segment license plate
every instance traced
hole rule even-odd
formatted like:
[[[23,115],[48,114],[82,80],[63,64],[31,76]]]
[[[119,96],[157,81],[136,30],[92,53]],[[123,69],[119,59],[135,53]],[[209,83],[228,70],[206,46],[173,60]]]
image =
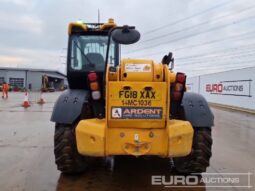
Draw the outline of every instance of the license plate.
[[[161,94],[159,92],[152,90],[148,91],[142,90],[119,90],[114,94],[114,98],[117,99],[124,99],[147,100],[160,100],[161,98]]]

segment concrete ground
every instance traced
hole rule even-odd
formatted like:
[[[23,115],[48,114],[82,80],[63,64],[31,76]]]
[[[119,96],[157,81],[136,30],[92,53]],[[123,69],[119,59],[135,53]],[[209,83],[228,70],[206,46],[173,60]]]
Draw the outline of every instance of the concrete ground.
[[[110,158],[103,160],[96,166],[88,170],[88,172],[74,176],[69,176],[61,174],[56,168],[53,151],[54,124],[50,122],[50,118],[54,103],[60,93],[50,93],[44,94],[47,103],[42,106],[35,103],[39,98],[39,93],[31,93],[29,97],[32,102],[32,106],[26,109],[21,107],[24,97],[24,93],[11,93],[8,100],[0,100],[0,191],[48,191],[57,190],[61,191],[76,190],[134,190],[214,190],[255,190],[253,186],[251,189],[246,188],[234,187],[234,183],[224,184],[225,188],[212,188],[210,184],[198,184],[196,188],[168,188],[161,185],[151,186],[151,175],[165,175],[169,177],[176,174],[170,167],[170,161],[165,159],[153,158],[124,159],[114,160]],[[213,155],[208,173],[216,173],[217,177],[226,178],[231,175],[222,173],[245,173],[238,176],[243,185],[248,185],[248,176],[246,173],[255,173],[255,115],[218,109],[212,109],[215,116],[215,125],[213,128]],[[250,184],[255,186],[254,174],[250,175]],[[198,179],[209,177],[206,173]]]

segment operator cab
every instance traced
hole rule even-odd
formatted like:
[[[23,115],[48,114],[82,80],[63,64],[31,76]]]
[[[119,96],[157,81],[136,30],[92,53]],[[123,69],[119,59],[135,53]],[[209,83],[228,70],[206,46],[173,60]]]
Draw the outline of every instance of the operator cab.
[[[70,88],[73,89],[89,89],[87,86],[87,77],[88,73],[92,71],[96,72],[99,78],[99,82],[102,82],[103,80],[105,69],[105,63],[107,63],[113,66],[117,66],[119,63],[119,44],[111,40],[109,47],[109,54],[108,61],[106,62],[106,56],[108,41],[108,32],[110,27],[116,26],[116,24],[110,19],[109,23],[103,24],[86,24],[81,22],[73,23],[69,24],[69,41],[68,46],[67,69],[67,76]]]
[[[107,33],[100,33],[96,35],[90,34],[75,34],[71,35],[69,40],[68,67],[68,79],[69,85],[71,89],[88,89],[86,81],[86,77],[90,71],[95,71],[101,79],[98,81],[102,81],[103,76],[105,67],[107,46],[108,37]],[[110,45],[108,63],[113,66],[118,65],[119,61],[119,48],[117,43],[111,42]]]
[[[119,48],[120,44],[131,44],[137,42],[140,38],[140,33],[134,29],[136,27],[130,27],[126,25],[122,27],[118,27],[114,22],[113,19],[109,19],[108,23],[101,24],[99,23],[81,23],[83,22],[70,23],[69,28],[69,36],[67,66],[67,76],[70,88],[71,89],[89,89],[87,81],[87,77],[90,72],[95,72],[99,79],[101,90],[102,91],[106,69],[108,65],[115,67],[119,65],[120,61],[120,53]]]

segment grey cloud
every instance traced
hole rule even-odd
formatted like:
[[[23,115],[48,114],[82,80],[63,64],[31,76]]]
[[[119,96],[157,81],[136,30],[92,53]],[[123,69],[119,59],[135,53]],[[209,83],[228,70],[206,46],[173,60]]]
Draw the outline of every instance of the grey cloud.
[[[61,50],[67,46],[67,27],[69,22],[81,19],[87,22],[97,22],[97,10],[100,9],[101,17],[101,21],[104,22],[109,18],[114,18],[121,25],[126,24],[135,25],[140,31],[142,35],[142,40],[159,36],[163,34],[198,24],[202,22],[208,21],[208,24],[192,30],[170,35],[163,39],[157,40],[147,43],[142,42],[123,48],[124,53],[148,45],[152,46],[157,43],[163,43],[159,46],[131,54],[124,54],[125,57],[132,57],[146,55],[150,58],[160,61],[163,54],[173,50],[178,62],[178,57],[182,57],[202,53],[208,54],[214,50],[240,46],[250,43],[254,43],[253,39],[230,41],[208,45],[180,51],[174,51],[180,48],[201,42],[215,39],[222,38],[247,31],[255,30],[254,20],[252,20],[213,31],[175,42],[164,44],[165,41],[191,34],[191,35],[221,24],[225,24],[233,22],[238,19],[254,15],[254,10],[240,15],[235,14],[241,9],[254,5],[253,0],[234,0],[226,6],[223,6],[207,13],[165,28],[149,35],[145,35],[146,31],[165,25],[194,14],[227,1],[215,0],[184,0],[180,1],[174,0],[164,0],[158,1],[154,0],[126,0],[122,1],[116,0],[110,0],[106,1],[102,0],[78,0],[74,1],[68,0],[7,0],[0,0],[0,66],[4,62],[8,61],[9,56],[16,57],[21,63],[23,57],[26,66],[37,67],[58,68],[64,70],[63,59],[59,58],[66,52]],[[233,13],[233,17],[216,22],[213,22],[218,16],[227,14]],[[178,71],[182,69],[192,75],[198,73],[190,71],[185,67],[177,67]],[[148,55],[156,52],[163,52],[157,55]],[[15,61],[14,57],[11,61]]]

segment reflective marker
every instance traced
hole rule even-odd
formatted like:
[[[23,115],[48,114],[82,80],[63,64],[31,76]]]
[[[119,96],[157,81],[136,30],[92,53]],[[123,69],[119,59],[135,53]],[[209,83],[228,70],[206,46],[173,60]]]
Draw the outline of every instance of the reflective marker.
[[[101,94],[100,91],[93,91],[92,94],[92,98],[95,100],[97,100],[101,98]]]

